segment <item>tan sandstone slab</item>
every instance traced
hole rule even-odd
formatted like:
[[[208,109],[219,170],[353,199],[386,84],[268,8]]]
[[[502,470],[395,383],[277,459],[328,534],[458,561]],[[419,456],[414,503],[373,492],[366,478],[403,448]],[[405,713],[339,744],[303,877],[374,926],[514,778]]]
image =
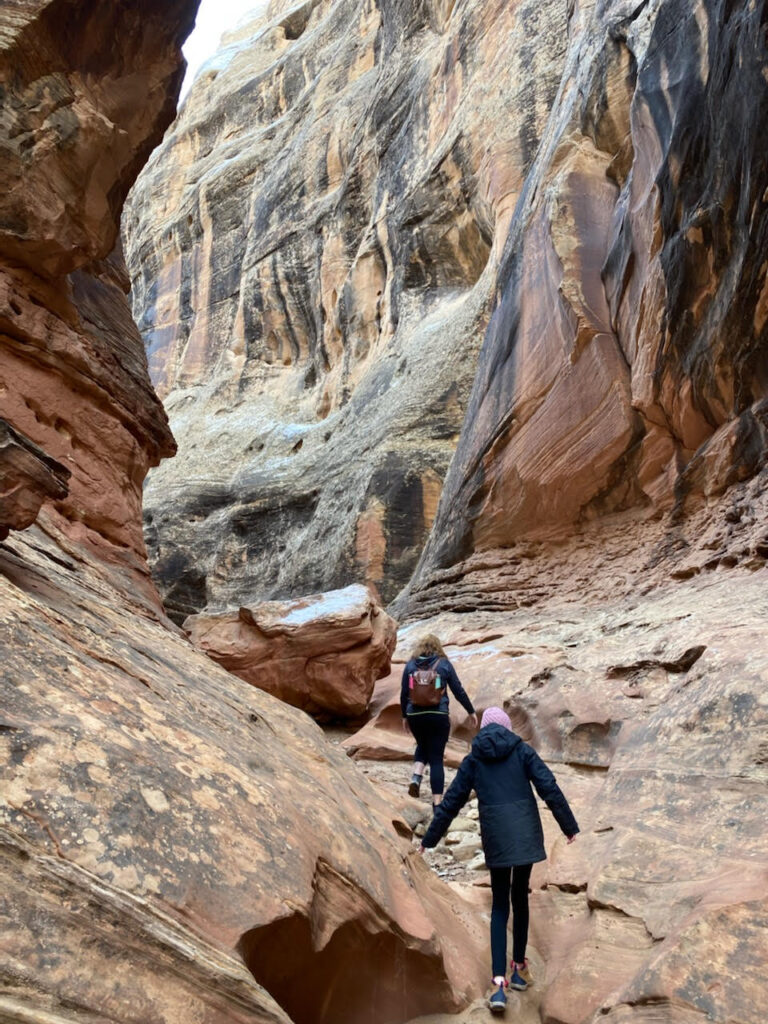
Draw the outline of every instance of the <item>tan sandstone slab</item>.
[[[256,686],[293,705],[314,714],[356,718],[366,711],[377,679],[388,673],[396,636],[396,624],[376,602],[364,586],[354,585],[345,589],[284,602],[272,602],[240,608],[237,612],[203,614],[186,619],[185,628],[193,643],[225,668]]]

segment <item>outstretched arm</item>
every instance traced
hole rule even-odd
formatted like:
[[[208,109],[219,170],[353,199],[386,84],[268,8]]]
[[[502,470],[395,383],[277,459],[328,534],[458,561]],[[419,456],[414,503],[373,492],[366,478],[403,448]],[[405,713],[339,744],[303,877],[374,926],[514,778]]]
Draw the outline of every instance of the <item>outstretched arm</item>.
[[[435,809],[432,821],[422,841],[422,847],[427,848],[433,848],[443,836],[451,823],[467,801],[474,787],[474,761],[470,755],[463,760],[455,778],[449,787],[442,801]]]
[[[471,701],[463,687],[456,672],[451,663],[446,660],[441,666],[441,670],[445,672],[447,684],[454,696],[464,708],[469,715],[473,715],[475,710]]]
[[[555,818],[561,830],[569,839],[579,832],[579,827],[567,801],[556,781],[554,775],[534,750],[526,744],[525,759],[525,764],[527,775],[541,798],[545,802]]]

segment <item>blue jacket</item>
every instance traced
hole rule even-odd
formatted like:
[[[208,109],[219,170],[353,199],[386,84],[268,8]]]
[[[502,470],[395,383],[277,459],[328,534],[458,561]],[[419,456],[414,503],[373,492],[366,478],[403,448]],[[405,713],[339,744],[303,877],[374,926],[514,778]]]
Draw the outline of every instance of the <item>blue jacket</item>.
[[[408,715],[437,713],[448,714],[449,710],[448,688],[452,693],[469,715],[474,713],[474,708],[459,679],[454,668],[447,658],[430,655],[425,657],[411,658],[404,667],[401,683],[401,694],[400,701],[403,718]],[[412,672],[418,669],[426,669],[436,665],[441,678],[447,685],[439,703],[436,707],[430,708],[414,707],[410,701],[409,677]]]
[[[579,831],[576,820],[552,773],[533,749],[514,733],[497,723],[482,728],[473,741],[471,752],[464,758],[456,776],[436,810],[423,841],[424,848],[434,848],[475,789],[478,799],[481,836],[486,863],[489,868],[508,867],[546,860],[542,825],[531,783],[546,803],[564,834],[570,837]]]

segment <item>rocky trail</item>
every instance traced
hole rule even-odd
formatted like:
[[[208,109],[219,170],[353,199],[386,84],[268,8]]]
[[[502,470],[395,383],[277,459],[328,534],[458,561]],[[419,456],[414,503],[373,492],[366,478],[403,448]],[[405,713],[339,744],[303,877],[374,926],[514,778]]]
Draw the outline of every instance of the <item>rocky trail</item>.
[[[737,979],[730,964],[737,948],[746,949],[764,926],[768,872],[762,841],[767,804],[764,738],[768,715],[764,686],[768,670],[757,646],[768,611],[764,567],[747,571],[722,568],[616,601],[586,600],[578,589],[550,598],[546,609],[442,615],[401,630],[395,658],[401,665],[416,630],[438,631],[476,707],[503,704],[517,729],[548,761],[575,811],[583,833],[567,848],[546,808],[541,807],[549,861],[535,866],[531,882],[531,953],[538,985],[515,999],[515,1011],[526,1021],[625,1020],[626,1004],[641,991],[664,1007],[662,1021],[688,1020],[680,979],[697,957],[710,957],[706,971],[725,985],[724,994],[713,1002],[713,1020],[759,1021],[760,984],[758,961]],[[376,717],[355,735],[336,729],[329,736],[355,755],[357,769],[384,794],[400,832],[418,834],[431,816],[426,786],[418,802],[406,797],[408,738],[401,740],[397,699],[400,665],[394,664],[392,676],[376,685]],[[469,804],[449,835],[427,859],[431,869],[473,907],[487,934],[490,896],[476,832],[475,810]],[[460,710],[448,756],[455,765],[468,747]],[[475,1020],[489,1012],[475,1004],[459,1020]],[[701,861],[702,836],[711,854]]]
[[[434,873],[451,887],[459,897],[475,908],[475,914],[487,933],[490,916],[490,897],[489,876],[484,864],[479,837],[476,801],[474,797],[437,847],[424,853],[425,862]],[[405,793],[410,776],[409,762],[399,762],[367,760],[355,763],[360,771],[382,793],[394,812],[413,829],[411,841],[415,848],[431,818],[431,800],[428,785],[424,785],[419,800],[412,800]],[[507,1017],[529,1024],[541,1024],[540,1008],[543,984],[541,980],[524,993],[508,992]],[[433,1014],[416,1018],[407,1024],[469,1024],[498,1018],[490,1013],[484,996],[475,1000],[460,1014]],[[537,951],[531,948],[529,957],[534,978],[544,979],[544,966]],[[330,742],[337,742],[349,734],[347,730],[325,730]],[[446,766],[446,789],[456,773],[455,769]],[[488,947],[484,957],[484,967],[490,956]]]

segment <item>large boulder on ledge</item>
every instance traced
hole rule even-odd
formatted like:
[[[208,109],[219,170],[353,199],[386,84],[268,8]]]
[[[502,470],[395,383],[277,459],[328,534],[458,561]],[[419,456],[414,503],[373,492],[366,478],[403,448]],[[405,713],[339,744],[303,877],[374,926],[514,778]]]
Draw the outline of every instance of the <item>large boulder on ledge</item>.
[[[193,643],[221,665],[248,682],[313,715],[348,718],[362,715],[368,707],[376,680],[387,675],[396,641],[396,623],[374,600],[364,586],[354,585],[343,589],[283,602],[269,602],[218,613],[203,613],[189,617],[183,624]]]

